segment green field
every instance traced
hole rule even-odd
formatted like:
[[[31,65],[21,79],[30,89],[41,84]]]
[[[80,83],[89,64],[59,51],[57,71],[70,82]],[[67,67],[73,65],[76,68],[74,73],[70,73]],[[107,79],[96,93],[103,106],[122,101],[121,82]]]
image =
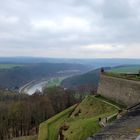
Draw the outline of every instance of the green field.
[[[56,140],[58,137],[59,128],[64,125],[68,126],[68,128],[64,133],[64,135],[65,139],[70,140],[84,140],[91,135],[99,131],[101,128],[98,123],[98,119],[99,117],[104,118],[114,114],[118,111],[118,108],[110,104],[108,104],[100,99],[97,98],[93,96],[88,96],[75,108],[76,107],[72,107],[58,114],[52,118],[45,122],[40,125],[39,134],[39,139],[37,140]],[[79,110],[80,110],[80,112],[76,117],[76,115]],[[72,115],[71,113],[72,111]]]
[[[20,67],[24,65],[16,64],[0,64],[0,69],[10,69],[16,67]]]
[[[123,66],[125,67],[114,68],[110,70],[110,72],[117,73],[138,73],[139,69],[140,71],[140,66]]]

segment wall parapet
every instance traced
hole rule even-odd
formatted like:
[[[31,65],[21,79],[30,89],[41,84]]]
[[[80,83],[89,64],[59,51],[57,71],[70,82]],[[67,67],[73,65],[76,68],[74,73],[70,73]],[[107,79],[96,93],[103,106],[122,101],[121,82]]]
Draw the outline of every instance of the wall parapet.
[[[116,102],[120,104],[123,104],[129,107],[130,106],[131,106],[140,102],[140,82],[138,81],[129,80],[115,77],[108,76],[103,74],[101,74],[100,77],[100,81],[97,93],[105,97],[115,101]]]

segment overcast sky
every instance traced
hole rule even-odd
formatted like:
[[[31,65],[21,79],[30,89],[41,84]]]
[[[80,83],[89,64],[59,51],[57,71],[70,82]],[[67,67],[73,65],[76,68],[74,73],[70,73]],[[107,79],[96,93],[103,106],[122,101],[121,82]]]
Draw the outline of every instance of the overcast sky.
[[[43,57],[76,58],[140,58],[140,0],[0,0],[0,56],[38,56]]]

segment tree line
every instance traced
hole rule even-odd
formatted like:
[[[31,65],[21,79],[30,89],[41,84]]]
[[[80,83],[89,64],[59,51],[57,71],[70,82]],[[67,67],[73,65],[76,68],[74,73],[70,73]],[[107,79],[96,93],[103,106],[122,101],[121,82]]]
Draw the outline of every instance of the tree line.
[[[24,136],[36,134],[38,133],[39,125],[42,122],[48,119],[54,115],[58,113],[72,105],[78,102],[83,98],[80,94],[73,90],[67,90],[63,88],[59,87],[51,87],[49,88],[45,88],[43,92],[44,93],[37,92],[32,95],[22,94],[13,93],[12,91],[4,90],[0,90],[0,140],[9,140],[13,138],[14,137]]]

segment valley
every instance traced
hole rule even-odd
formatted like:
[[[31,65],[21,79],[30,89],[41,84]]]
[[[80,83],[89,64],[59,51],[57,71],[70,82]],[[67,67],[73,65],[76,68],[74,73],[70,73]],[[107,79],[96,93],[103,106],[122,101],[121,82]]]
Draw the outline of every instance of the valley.
[[[28,83],[21,87],[20,86],[19,93],[21,94],[23,93],[31,95],[37,92],[41,92],[42,93],[44,88],[47,87],[60,86],[61,82],[69,76],[65,76],[63,77],[58,77],[48,78],[48,80],[46,79],[45,81],[45,79],[37,81],[35,81],[35,80]]]
[[[0,0],[0,140],[140,140],[140,0]]]
[[[139,102],[139,96],[137,93],[137,89],[135,84],[139,85],[139,74],[138,72],[140,65],[121,65],[115,66],[104,64],[105,65],[103,73],[101,72],[101,68],[96,67],[97,65],[95,64],[96,69],[91,68],[91,64],[87,63],[87,64],[57,63],[26,63],[22,64],[12,63],[3,64],[2,62],[0,72],[0,120],[0,139],[3,140],[20,140],[56,140],[62,137],[68,140],[85,140],[91,136],[99,133],[102,129],[98,122],[99,118],[103,119],[107,118],[109,126],[110,125],[115,122],[119,110],[125,110],[129,104]],[[133,90],[127,97],[123,87],[129,92]],[[119,81],[123,81],[123,86],[118,85]],[[110,83],[109,79],[115,80]],[[129,96],[134,99],[129,100]],[[137,96],[136,100],[132,97]],[[135,78],[138,82],[134,82]],[[128,89],[132,86],[132,90]],[[104,79],[106,75],[106,81]],[[124,92],[125,94],[121,96]]]

